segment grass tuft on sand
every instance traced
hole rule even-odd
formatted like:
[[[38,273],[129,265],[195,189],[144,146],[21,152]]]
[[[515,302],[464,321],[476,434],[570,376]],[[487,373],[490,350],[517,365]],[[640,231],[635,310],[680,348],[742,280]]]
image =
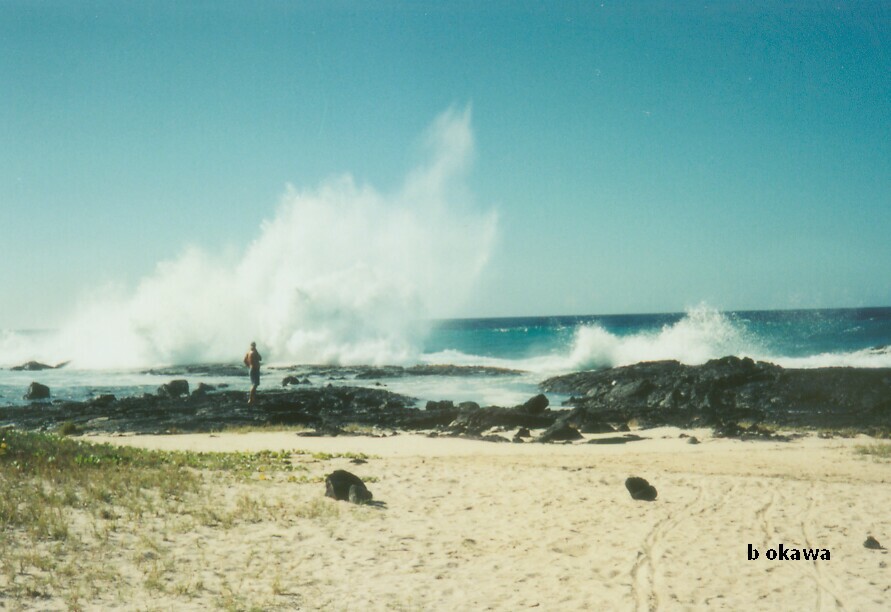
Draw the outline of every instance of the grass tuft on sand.
[[[891,460],[891,443],[874,443],[867,445],[861,445],[856,447],[856,451],[858,454],[874,458],[880,460]]]

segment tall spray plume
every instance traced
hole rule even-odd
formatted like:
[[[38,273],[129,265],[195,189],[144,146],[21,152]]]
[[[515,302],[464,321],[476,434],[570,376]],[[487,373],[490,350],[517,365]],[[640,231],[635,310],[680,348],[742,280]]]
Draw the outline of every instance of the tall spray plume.
[[[266,362],[372,364],[413,362],[419,356],[427,318],[452,315],[472,289],[490,254],[497,232],[496,214],[475,208],[463,180],[472,159],[474,146],[469,110],[449,110],[436,119],[427,132],[428,162],[408,173],[401,189],[387,195],[344,174],[313,189],[288,187],[273,218],[262,223],[256,238],[239,257],[230,258],[191,247],[175,260],[162,262],[127,295],[103,295],[82,306],[43,353],[47,359],[71,359],[75,367],[124,368],[152,365],[236,361],[250,341],[257,341]]]

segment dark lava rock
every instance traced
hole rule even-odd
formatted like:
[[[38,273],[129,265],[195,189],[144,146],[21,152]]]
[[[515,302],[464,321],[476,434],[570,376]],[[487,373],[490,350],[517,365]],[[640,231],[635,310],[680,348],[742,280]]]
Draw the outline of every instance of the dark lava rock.
[[[28,361],[27,363],[9,368],[13,371],[38,371],[50,369],[55,369],[56,366],[52,366],[35,361]],[[60,367],[66,364],[62,364],[58,367]]]
[[[604,422],[600,416],[581,408],[576,408],[567,415],[564,420],[581,432],[589,434],[606,433],[611,433],[617,430],[608,423]]]
[[[623,436],[619,436],[588,440],[589,444],[605,445],[624,444],[630,442],[639,441],[649,439],[635,434],[627,434]]]
[[[625,486],[633,499],[647,501],[654,501],[657,496],[657,491],[646,479],[639,477],[628,477],[625,482]]]
[[[544,431],[537,439],[538,442],[545,443],[559,441],[571,441],[583,438],[581,433],[565,421],[559,421]]]
[[[35,400],[46,399],[50,397],[50,388],[38,382],[32,382],[29,387],[27,392],[22,398],[26,400]]]
[[[341,501],[350,501],[354,503],[363,503],[371,500],[373,496],[359,477],[345,470],[336,470],[327,476],[325,481],[326,487],[326,496]]]
[[[483,432],[493,428],[515,429],[520,427],[533,428],[547,428],[554,424],[558,417],[565,415],[569,411],[552,411],[542,406],[542,399],[533,398],[524,404],[510,408],[493,406],[482,408],[474,402],[465,402],[459,405],[457,417],[449,425],[450,432],[460,434],[479,435]],[[530,407],[535,412],[528,412]]]
[[[442,401],[427,401],[425,410],[455,410],[454,403],[450,400],[444,400]]]
[[[216,389],[215,386],[200,382],[194,390],[193,389],[190,396],[192,400],[206,397],[207,393]]]
[[[301,437],[336,437],[345,434],[345,431],[336,425],[329,423],[321,423],[323,424],[316,425],[314,430],[310,431],[303,431],[296,434]]]
[[[417,400],[385,390],[348,387],[317,388],[316,387],[260,392],[256,406],[247,406],[247,392],[226,390],[191,398],[187,401],[175,401],[152,394],[135,397],[124,397],[103,406],[90,401],[84,402],[67,401],[45,406],[39,412],[22,405],[0,406],[0,427],[10,425],[27,430],[51,429],[68,420],[81,424],[86,432],[155,434],[173,431],[185,432],[213,432],[225,426],[299,425],[325,432],[334,432],[349,424],[385,429],[432,429],[444,427],[457,417],[457,409],[425,411],[416,407]]]
[[[588,413],[593,421],[621,423],[634,419],[648,426],[671,425],[686,428],[701,426],[711,427],[741,421],[824,428],[852,428],[862,431],[865,427],[891,427],[891,368],[843,368],[787,369],[765,362],[756,362],[748,358],[726,357],[695,366],[683,365],[676,361],[646,362],[619,368],[570,374],[549,379],[539,385],[545,391],[572,395],[568,404]]]
[[[176,398],[185,395],[189,395],[189,384],[187,380],[183,379],[177,379],[162,385],[157,389],[157,396],[163,398]]]
[[[309,380],[302,380],[297,376],[290,375],[283,378],[282,383],[281,383],[283,387],[291,385],[309,384]]]
[[[472,439],[477,439],[482,441],[498,443],[507,442],[513,441],[503,436],[493,434],[477,436],[472,437],[468,436],[463,436]]]
[[[543,394],[539,394],[530,399],[521,406],[522,410],[529,414],[536,415],[542,414],[549,406],[549,399]]]
[[[100,408],[106,407],[116,401],[116,396],[112,394],[103,394],[91,399],[87,402],[92,406]]]
[[[863,545],[865,548],[877,550],[886,550],[873,536],[868,536],[864,542]]]
[[[370,502],[373,496],[370,491],[363,485],[351,485],[349,488],[348,501],[355,504],[360,504]]]
[[[724,438],[734,438],[744,440],[760,440],[783,441],[789,441],[790,437],[777,434],[772,431],[757,424],[753,424],[746,426],[733,422],[728,423],[722,423],[714,427],[714,436]]]

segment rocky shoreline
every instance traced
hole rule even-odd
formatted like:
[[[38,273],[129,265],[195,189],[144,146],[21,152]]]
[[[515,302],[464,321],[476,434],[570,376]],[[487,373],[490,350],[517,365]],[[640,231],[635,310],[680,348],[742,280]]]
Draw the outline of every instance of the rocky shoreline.
[[[417,400],[379,387],[324,384],[318,378],[359,382],[398,376],[497,376],[516,372],[494,368],[464,368],[453,366],[358,368],[299,367],[280,369],[287,382],[281,389],[263,392],[255,406],[248,406],[246,392],[215,388],[200,383],[194,390],[181,378],[161,386],[155,394],[123,398],[105,395],[84,402],[62,401],[35,401],[28,405],[0,407],[0,425],[30,430],[83,432],[156,434],[219,431],[230,427],[303,426],[307,435],[381,434],[398,430],[426,431],[431,435],[448,435],[495,441],[573,441],[588,433],[611,433],[668,425],[686,428],[711,427],[721,436],[772,438],[771,427],[796,427],[886,435],[891,428],[891,369],[834,368],[795,370],[728,356],[694,367],[672,361],[652,362],[605,370],[573,373],[541,382],[543,393],[518,406],[505,407],[438,401],[419,409]],[[233,366],[204,365],[152,371],[159,375],[224,374]],[[555,409],[549,405],[548,392],[570,395],[567,406]],[[528,430],[544,430],[534,439]],[[504,433],[517,431],[511,438]]]

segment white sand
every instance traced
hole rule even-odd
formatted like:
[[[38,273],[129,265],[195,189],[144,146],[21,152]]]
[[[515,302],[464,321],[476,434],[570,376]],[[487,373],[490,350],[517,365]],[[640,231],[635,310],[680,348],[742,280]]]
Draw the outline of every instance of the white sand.
[[[418,436],[309,438],[283,433],[109,437],[91,439],[160,449],[223,450],[295,449],[375,455],[366,464],[354,465],[346,458],[312,461],[309,474],[321,475],[342,468],[369,479],[378,506],[358,506],[326,499],[322,483],[299,484],[274,476],[219,491],[221,499],[256,499],[276,508],[274,519],[236,522],[228,527],[204,527],[163,537],[155,554],[168,564],[158,579],[170,583],[150,591],[133,608],[212,609],[223,607],[293,610],[789,610],[891,610],[891,555],[862,546],[867,534],[891,547],[891,464],[856,455],[854,445],[870,443],[869,438],[825,440],[811,437],[787,443],[718,440],[696,431],[703,443],[691,446],[673,429],[639,432],[654,439],[620,446],[500,444]],[[831,560],[769,561],[766,550],[779,547],[829,549]],[[623,484],[630,474],[645,477],[659,490],[657,502],[632,501]],[[141,543],[121,541],[118,562],[127,565]],[[133,584],[139,584],[146,563],[122,569]],[[759,560],[747,560],[749,543],[760,551]],[[111,600],[99,597],[86,605],[101,608]]]

